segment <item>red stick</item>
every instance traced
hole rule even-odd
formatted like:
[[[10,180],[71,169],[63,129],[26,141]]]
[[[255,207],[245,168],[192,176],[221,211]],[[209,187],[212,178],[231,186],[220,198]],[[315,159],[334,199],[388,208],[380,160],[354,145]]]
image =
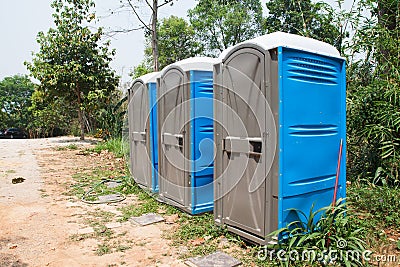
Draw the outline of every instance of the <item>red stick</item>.
[[[333,199],[332,204],[332,212],[333,212],[336,205],[337,193],[339,178],[341,163],[342,152],[343,144],[343,139],[340,139],[340,143],[338,159],[337,167],[336,172],[336,178],[335,182]],[[330,244],[330,232],[328,233],[327,242],[327,248],[329,248]]]
[[[333,199],[332,204],[333,210],[336,204],[337,196],[338,185],[340,172],[341,163],[342,153],[343,143],[343,139],[341,139],[340,142],[339,153],[337,166],[336,175],[336,179],[335,183]]]

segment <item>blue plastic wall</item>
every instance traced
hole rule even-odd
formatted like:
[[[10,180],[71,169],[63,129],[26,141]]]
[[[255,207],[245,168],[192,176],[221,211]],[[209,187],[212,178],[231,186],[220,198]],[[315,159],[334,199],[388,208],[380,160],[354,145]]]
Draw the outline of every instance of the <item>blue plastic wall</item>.
[[[196,214],[213,210],[213,168],[214,164],[213,159],[214,152],[213,135],[213,73],[210,71],[190,71],[190,82],[191,130],[191,146],[191,170],[190,174],[191,184],[191,206],[192,214]]]
[[[290,222],[299,220],[306,221],[303,215],[291,209],[297,209],[308,215],[313,204],[314,210],[331,205],[333,198],[337,164],[341,138],[343,142],[343,149],[340,176],[337,199],[345,197],[346,169],[345,161],[346,149],[345,66],[344,60],[286,48],[278,47],[279,75],[279,96],[280,100],[279,115],[280,132],[279,137],[279,179],[278,228],[285,227]]]
[[[159,192],[158,179],[158,132],[157,97],[157,87],[156,83],[148,83],[149,97],[149,103],[150,111],[149,116],[150,124],[149,122],[150,128],[150,156],[152,164],[152,168],[151,173],[152,177],[152,181],[150,190],[154,193]]]

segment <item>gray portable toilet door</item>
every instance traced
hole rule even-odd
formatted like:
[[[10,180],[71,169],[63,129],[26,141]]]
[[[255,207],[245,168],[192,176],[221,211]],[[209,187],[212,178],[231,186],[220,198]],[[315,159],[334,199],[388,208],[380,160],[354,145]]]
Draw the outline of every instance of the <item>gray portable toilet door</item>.
[[[189,132],[187,128],[189,126],[185,122],[189,114],[189,109],[187,100],[188,96],[186,81],[185,76],[179,69],[170,69],[161,79],[160,95],[161,94],[159,109],[160,109],[159,126],[161,141],[161,151],[159,151],[160,159],[159,165],[160,171],[160,193],[163,197],[168,198],[181,205],[186,206],[185,195],[188,185],[188,173],[185,159],[188,154],[188,146],[187,137]]]
[[[136,82],[133,86],[132,90],[133,96],[132,96],[129,104],[132,108],[131,120],[132,124],[131,137],[132,142],[131,146],[132,152],[132,174],[136,182],[147,187],[150,185],[151,177],[150,158],[148,154],[148,128],[149,100],[147,86],[140,82]]]
[[[250,48],[241,48],[232,54],[223,64],[222,74],[223,92],[223,101],[226,106],[223,110],[222,119],[227,132],[223,139],[222,169],[223,167],[222,182],[223,197],[222,206],[222,219],[224,223],[261,237],[265,236],[265,215],[267,202],[265,185],[265,154],[266,146],[265,142],[266,122],[265,77],[265,55],[258,50]],[[250,186],[253,179],[259,185],[256,190]]]

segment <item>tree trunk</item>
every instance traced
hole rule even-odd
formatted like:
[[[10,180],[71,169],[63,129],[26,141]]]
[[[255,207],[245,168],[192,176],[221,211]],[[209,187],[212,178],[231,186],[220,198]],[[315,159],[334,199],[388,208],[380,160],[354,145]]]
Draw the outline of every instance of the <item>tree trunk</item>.
[[[151,31],[152,37],[151,35],[152,43],[151,41],[152,45],[153,63],[153,67],[154,71],[159,71],[158,50],[158,43],[157,38],[158,40],[157,31],[157,26],[158,6],[158,0],[153,0],[152,16]]]
[[[382,26],[390,31],[392,31],[396,29],[397,25],[397,17],[396,19],[398,8],[398,1],[392,0],[381,0],[383,1],[378,1],[378,18],[379,22]]]
[[[84,135],[85,130],[85,126],[83,118],[83,112],[80,107],[80,105],[79,105],[77,110],[78,114],[78,118],[80,126],[80,140],[84,140],[85,136]]]
[[[77,98],[77,102],[78,106],[77,108],[79,124],[80,124],[80,140],[84,140],[85,138],[85,125],[83,117],[83,111],[81,108],[81,102],[82,104],[81,96],[79,88],[76,89]]]
[[[389,32],[390,37],[394,40],[398,39],[396,30],[398,26],[398,16],[399,2],[396,0],[383,0],[378,2],[378,20],[379,24]],[[380,45],[379,50],[380,51],[379,62],[381,65],[385,65],[391,56],[391,48],[384,45]],[[390,66],[385,70],[385,74],[386,73],[390,72]]]

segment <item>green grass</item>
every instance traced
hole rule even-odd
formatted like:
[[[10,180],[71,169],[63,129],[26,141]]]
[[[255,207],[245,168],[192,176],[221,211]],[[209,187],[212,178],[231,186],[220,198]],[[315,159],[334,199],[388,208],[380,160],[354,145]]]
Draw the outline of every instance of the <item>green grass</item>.
[[[118,252],[123,252],[127,250],[132,248],[131,246],[123,245],[121,244],[119,245],[114,249]]]
[[[92,192],[93,196],[86,196],[85,199],[91,201],[97,200],[97,196],[110,194],[114,194],[117,192],[122,193],[126,195],[131,194],[135,191],[133,188],[134,184],[131,178],[125,175],[125,169],[117,168],[108,168],[106,165],[101,167],[97,167],[93,169],[88,171],[86,170],[73,174],[72,177],[76,182],[70,186],[70,191],[63,193],[66,195],[75,196],[79,199],[83,197],[86,192],[91,189],[94,188]],[[108,188],[104,180],[116,181],[120,181],[120,185],[115,188]]]
[[[66,146],[67,149],[74,150],[78,149],[78,146],[75,144],[70,144]]]
[[[101,210],[101,209],[98,208],[94,211],[90,211],[86,214],[91,217],[89,218],[84,222],[90,226],[95,227],[101,226],[112,221],[112,220],[115,216],[115,214],[111,212]]]
[[[181,254],[179,258],[185,259],[190,257],[207,255],[224,248],[224,247],[220,245],[220,241],[224,239],[227,246],[230,247],[234,246],[239,247],[242,243],[239,237],[230,233],[224,228],[215,225],[214,221],[214,217],[212,213],[208,213],[192,216],[186,213],[180,213],[178,223],[179,227],[165,237],[172,240],[172,245],[178,247],[186,247],[187,251]]]
[[[164,212],[163,214],[169,215],[177,213],[179,214],[183,213],[179,211],[179,210],[172,206],[157,202],[153,197],[146,192],[141,189],[138,185],[135,184],[130,188],[132,193],[138,197],[139,203],[137,203],[120,208],[123,214],[121,221],[126,221],[130,218],[140,216],[147,213],[157,213],[161,208]]]
[[[348,199],[352,201],[352,206],[369,219],[368,222],[371,226],[379,226],[388,228],[400,226],[400,190],[398,189],[385,186],[379,186],[369,185],[365,186],[356,185],[348,187]]]
[[[54,149],[58,151],[73,150],[77,150],[79,147],[75,144],[70,144],[66,146],[59,146]]]
[[[172,241],[172,246],[179,247],[186,247],[187,251],[183,252],[179,257],[184,258],[209,254],[217,250],[225,250],[233,256],[241,260],[247,266],[273,266],[279,263],[259,260],[256,256],[261,247],[247,245],[237,236],[228,232],[224,229],[215,225],[213,215],[209,213],[195,216],[191,216],[169,205],[157,202],[153,197],[143,190],[130,178],[128,169],[125,165],[125,169],[118,170],[103,168],[97,168],[88,173],[82,172],[73,176],[77,182],[71,189],[75,195],[82,196],[85,191],[105,177],[113,177],[123,180],[121,186],[116,189],[125,194],[133,194],[137,196],[138,203],[127,205],[120,209],[123,214],[121,221],[125,221],[134,216],[138,216],[151,212],[158,213],[163,209],[162,215],[178,214],[178,227],[174,227],[173,231],[164,233],[164,237]],[[347,211],[343,226],[337,230],[356,229],[363,229],[358,232],[356,237],[366,241],[368,248],[378,251],[384,245],[390,245],[393,249],[397,249],[398,243],[388,242],[389,238],[383,230],[390,229],[397,231],[397,227],[400,223],[400,191],[396,189],[387,187],[378,187],[371,185],[353,185],[348,187],[348,202],[351,209]],[[104,221],[99,220],[95,226],[95,232],[104,242],[97,248],[97,254],[101,255],[115,251],[124,251],[130,248],[129,244],[112,245],[109,241],[113,233],[103,229]],[[100,153],[105,150],[112,152],[117,158],[128,154],[128,146],[120,139],[112,139],[97,144],[95,148],[86,151],[90,153]],[[220,241],[223,237],[225,241],[225,246],[221,246]],[[107,190],[101,185],[98,190]]]
[[[99,244],[95,254],[99,256],[101,256],[107,254],[112,253],[112,249],[109,245],[108,243],[102,243],[104,244]]]
[[[89,152],[102,153],[100,152],[106,150],[113,153],[117,158],[121,158],[126,156],[129,155],[129,146],[127,142],[126,142],[121,138],[111,138],[111,139],[97,143],[95,147],[87,150]]]
[[[374,251],[379,251],[384,247],[390,248],[400,254],[399,249],[396,248],[396,244],[389,239],[397,240],[399,235],[398,225],[400,225],[400,215],[398,211],[400,210],[400,193],[399,189],[383,186],[375,186],[371,184],[364,185],[356,184],[348,187],[347,192],[348,198],[351,202],[351,208],[357,212],[352,218],[352,223],[358,227],[365,229],[360,234],[362,239],[365,240],[370,249]]]
[[[176,243],[183,244],[188,241],[193,240],[198,238],[202,238],[213,239],[221,236],[222,235],[227,235],[228,233],[221,228],[215,225],[214,220],[213,214],[209,213],[193,216],[191,216],[185,213],[181,213],[179,220],[180,226],[179,230],[174,233],[172,237]]]

